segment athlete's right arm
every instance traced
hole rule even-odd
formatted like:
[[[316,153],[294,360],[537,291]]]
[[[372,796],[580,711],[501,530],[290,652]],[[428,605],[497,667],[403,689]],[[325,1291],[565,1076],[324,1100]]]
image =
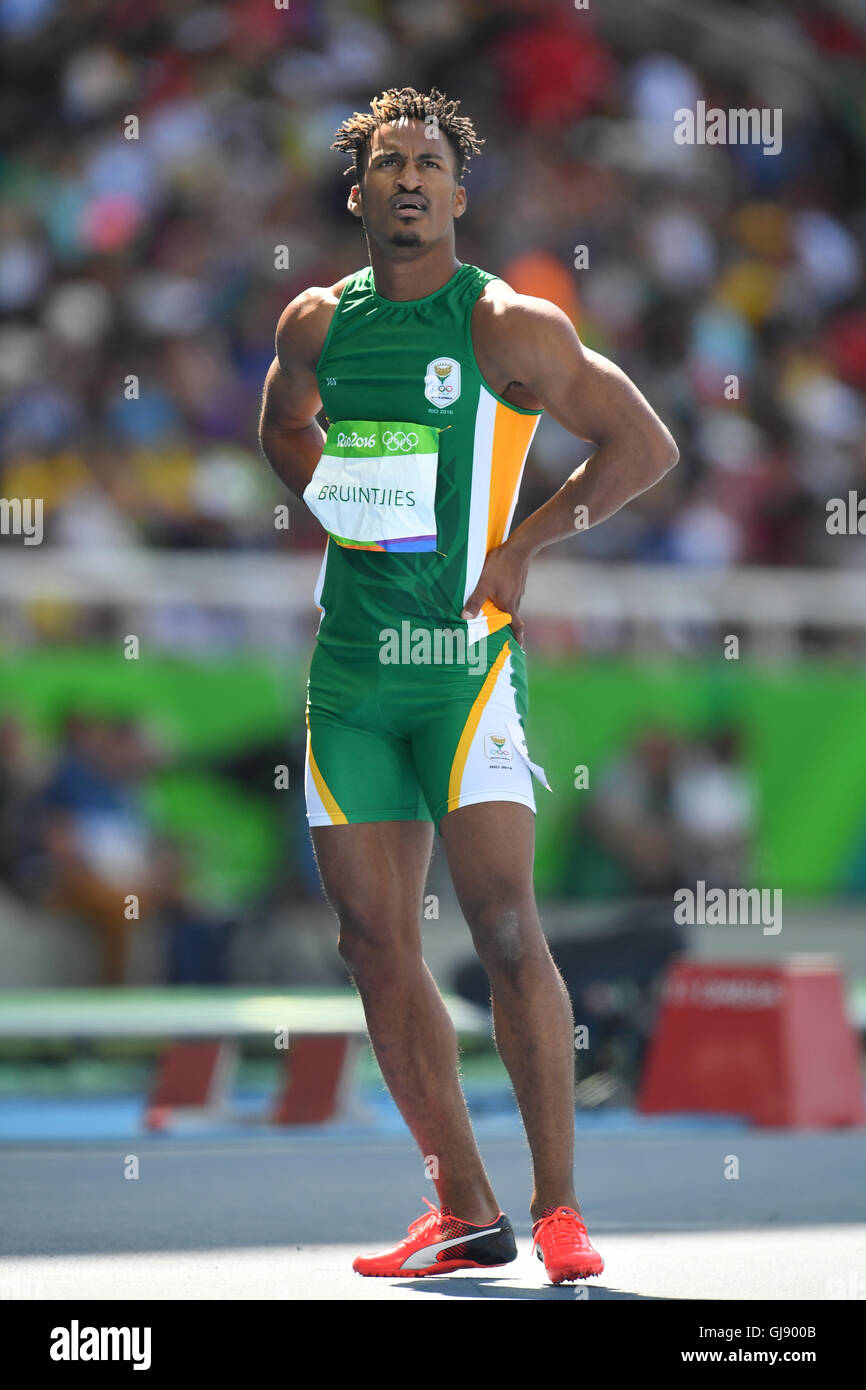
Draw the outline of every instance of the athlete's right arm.
[[[343,283],[326,289],[314,288],[305,291],[289,304],[280,316],[275,339],[275,356],[265,380],[259,429],[259,442],[265,457],[275,473],[292,492],[301,497],[315,470],[321,456],[325,435],[315,417],[322,407],[315,371]]]

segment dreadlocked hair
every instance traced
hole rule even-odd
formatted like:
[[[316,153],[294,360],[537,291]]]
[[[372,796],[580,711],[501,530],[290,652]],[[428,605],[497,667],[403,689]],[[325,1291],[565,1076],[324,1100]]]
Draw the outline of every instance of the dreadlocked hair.
[[[370,112],[356,112],[339,126],[331,147],[352,153],[353,163],[344,172],[354,172],[357,179],[361,176],[363,155],[373,131],[384,124],[411,119],[430,121],[438,131],[446,137],[454,150],[457,162],[458,183],[462,178],[471,156],[479,152],[484,141],[477,136],[472,121],[467,117],[456,114],[461,102],[448,98],[435,87],[425,96],[412,87],[389,88],[372,100]]]

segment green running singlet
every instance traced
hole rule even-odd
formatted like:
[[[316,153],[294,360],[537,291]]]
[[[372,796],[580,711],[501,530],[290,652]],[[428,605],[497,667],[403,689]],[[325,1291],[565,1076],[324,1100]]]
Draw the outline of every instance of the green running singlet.
[[[363,470],[363,451],[409,453],[404,488],[412,498],[411,446],[423,425],[438,433],[438,464],[435,475],[435,533],[426,550],[356,546],[345,538],[362,532],[331,528],[314,595],[321,614],[308,685],[306,792],[310,825],[406,819],[439,821],[451,809],[478,801],[515,800],[534,808],[531,772],[547,785],[543,770],[530,763],[522,730],[527,708],[525,658],[510,629],[510,616],[487,599],[475,620],[461,619],[463,604],[476,585],[487,554],[507,538],[529,447],[542,411],[516,408],[492,391],[480,374],[471,339],[472,308],[492,274],[464,263],[441,289],[419,300],[390,301],[377,294],[371,266],[352,275],[343,288],[317,367],[317,381],[337,456],[356,454]],[[369,495],[347,471],[344,487],[329,490],[346,500]],[[406,494],[380,490],[375,496],[406,502]],[[393,475],[396,466],[389,456],[377,462]],[[422,441],[436,437],[429,429],[419,433]]]

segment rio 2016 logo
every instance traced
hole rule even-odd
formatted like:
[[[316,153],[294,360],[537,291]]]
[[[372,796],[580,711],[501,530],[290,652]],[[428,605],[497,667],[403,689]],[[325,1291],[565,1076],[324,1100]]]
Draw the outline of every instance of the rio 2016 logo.
[[[349,447],[364,447],[369,448],[375,446],[376,440],[376,436],[361,437],[356,431],[349,435],[341,433],[337,435],[337,445],[342,448]]]

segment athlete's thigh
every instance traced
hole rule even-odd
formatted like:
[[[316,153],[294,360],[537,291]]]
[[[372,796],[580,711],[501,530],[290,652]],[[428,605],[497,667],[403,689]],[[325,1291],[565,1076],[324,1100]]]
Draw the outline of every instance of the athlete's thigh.
[[[397,938],[406,944],[411,938],[420,941],[420,922],[425,884],[432,850],[433,828],[430,821],[396,821],[310,827],[314,850],[326,897],[344,925],[365,936],[382,941]]]
[[[444,844],[455,892],[466,920],[473,929],[486,919],[492,923],[504,914],[515,913],[530,926],[535,922],[533,867],[535,843],[535,815],[528,806],[508,801],[488,801],[458,808],[443,816],[439,829]]]
[[[305,790],[308,821],[311,827],[395,821],[431,821],[412,759],[409,740],[399,726],[399,720],[384,717],[382,705],[382,668],[377,661],[347,660],[317,646],[311,665],[306,709],[307,739],[305,766]]]
[[[465,666],[429,668],[426,690],[417,702],[412,740],[412,755],[424,796],[438,830],[451,812],[478,804],[497,803],[516,804],[534,814],[533,770],[542,780],[544,771],[530,761],[523,726],[528,707],[525,657],[508,628],[487,640],[476,669]]]

